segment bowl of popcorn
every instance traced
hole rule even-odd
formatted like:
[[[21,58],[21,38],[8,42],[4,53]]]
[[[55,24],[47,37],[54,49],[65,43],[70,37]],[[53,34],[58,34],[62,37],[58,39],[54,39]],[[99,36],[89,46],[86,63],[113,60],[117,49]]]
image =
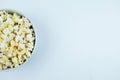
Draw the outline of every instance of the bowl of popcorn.
[[[32,24],[28,18],[27,18],[21,14],[17,12],[9,10],[0,10],[0,70],[4,70],[18,67],[19,66],[26,62],[31,56],[33,52],[35,44],[35,32]]]

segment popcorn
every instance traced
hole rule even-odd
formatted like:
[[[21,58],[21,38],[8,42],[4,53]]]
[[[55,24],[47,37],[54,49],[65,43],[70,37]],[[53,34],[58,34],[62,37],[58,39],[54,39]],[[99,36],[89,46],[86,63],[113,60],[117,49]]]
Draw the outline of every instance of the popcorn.
[[[10,32],[9,28],[7,28],[3,30],[3,33],[7,35],[8,34],[10,34]]]
[[[28,42],[31,38],[32,40],[32,34],[28,34],[27,37]]]
[[[12,57],[12,49],[10,49],[7,55],[8,57]]]
[[[12,40],[15,36],[15,34],[12,34],[12,33],[7,36],[9,36],[9,40]]]
[[[0,37],[0,44],[3,40],[2,37],[1,39]]]
[[[15,44],[14,40],[11,40],[10,43],[11,47],[14,47],[15,45]]]
[[[4,64],[8,64],[8,57],[4,55],[2,58],[2,59],[4,63]]]
[[[22,39],[21,36],[16,36],[15,39],[16,42],[20,41]]]
[[[4,62],[2,58],[0,58],[0,63],[2,63],[3,65]]]
[[[8,17],[6,22],[7,22],[12,25],[14,25],[14,23],[12,19]]]
[[[17,58],[15,56],[13,59],[12,57],[12,62],[15,63],[17,63]]]
[[[2,64],[0,64],[0,69],[2,69]]]
[[[16,30],[17,32],[18,28],[18,24],[17,26],[14,26],[14,30]]]
[[[20,49],[24,49],[25,47],[25,45],[23,44],[19,44],[18,47],[19,51]]]
[[[0,69],[4,69],[16,67],[24,63],[31,55],[31,51],[32,51],[34,47],[34,43],[35,37],[33,36],[34,32],[34,30],[30,28],[32,24],[30,22],[28,19],[22,16],[22,19],[19,14],[15,13],[13,13],[13,15],[6,11],[0,11],[0,16],[1,14],[0,19]]]
[[[32,55],[30,54],[32,53],[28,52],[26,53],[27,57],[30,57]]]
[[[28,50],[32,50],[33,48],[33,44],[29,43],[27,43]]]
[[[0,18],[0,22],[3,22],[3,20],[1,16]]]
[[[4,41],[4,42],[8,42],[10,40],[7,36],[7,34],[5,35],[6,34],[2,34],[1,37]]]
[[[1,43],[0,44],[0,48],[6,48],[7,46],[5,42]]]

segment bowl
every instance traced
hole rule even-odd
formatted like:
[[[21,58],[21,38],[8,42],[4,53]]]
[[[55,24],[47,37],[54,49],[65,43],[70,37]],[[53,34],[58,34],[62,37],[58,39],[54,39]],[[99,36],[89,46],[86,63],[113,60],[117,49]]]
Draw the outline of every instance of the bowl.
[[[5,10],[0,10],[0,40],[1,38],[0,45],[0,68],[1,70],[5,70],[15,68],[21,65],[27,61],[28,61],[32,54],[35,47],[36,38],[35,33],[35,31],[33,25],[29,19],[27,17],[20,13],[14,10],[10,10],[4,9]],[[9,36],[14,35],[12,38]],[[3,45],[4,42],[4,45],[7,45],[5,46],[3,46]],[[4,37],[7,36],[6,38]]]

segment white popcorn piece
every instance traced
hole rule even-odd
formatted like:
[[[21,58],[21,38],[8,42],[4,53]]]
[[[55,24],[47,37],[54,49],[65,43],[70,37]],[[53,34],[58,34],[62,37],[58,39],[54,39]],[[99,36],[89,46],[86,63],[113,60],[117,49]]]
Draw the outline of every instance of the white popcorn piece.
[[[20,50],[25,48],[25,45],[23,44],[19,44],[18,47],[19,51]]]
[[[7,56],[10,57],[12,57],[12,50],[9,51]]]
[[[8,24],[7,28],[9,28],[10,35],[12,32],[13,34],[13,26],[9,24]]]
[[[0,56],[1,59],[3,55],[3,54],[1,51]]]
[[[17,67],[20,65],[17,63],[14,64],[16,68]]]
[[[31,34],[32,32],[30,29],[26,29],[26,32],[27,34]]]
[[[12,57],[12,62],[15,63],[17,63],[18,62],[16,57],[14,57],[13,59]]]
[[[1,16],[0,18],[0,22],[3,22],[3,20]]]
[[[8,67],[8,65],[11,69],[13,67],[12,62],[11,64],[10,60],[6,66]]]
[[[9,40],[12,40],[15,36],[15,34],[11,33],[9,36]]]
[[[31,50],[33,49],[33,44],[31,43],[27,43],[27,47],[29,48],[26,49]]]
[[[32,34],[28,34],[27,37],[27,39],[28,41],[32,39]]]
[[[13,17],[14,22],[19,22],[19,16],[15,13],[14,12]]]
[[[7,46],[5,42],[1,43],[0,44],[0,48],[6,48]]]
[[[18,24],[23,24],[23,19],[19,19]]]
[[[10,34],[10,32],[9,28],[7,28],[3,30],[3,33],[6,34]]]
[[[15,41],[17,42],[23,39],[22,38],[21,36],[20,36],[16,36]]]
[[[9,17],[7,17],[7,21],[5,21],[12,25],[14,24],[13,20]]]
[[[2,58],[0,58],[0,63],[2,63],[3,65],[4,62]]]
[[[18,28],[18,25],[16,25],[15,27],[14,25],[14,30],[16,30],[17,32]]]
[[[5,43],[9,41],[10,40],[8,36],[4,34],[1,35],[1,36],[3,39]]]

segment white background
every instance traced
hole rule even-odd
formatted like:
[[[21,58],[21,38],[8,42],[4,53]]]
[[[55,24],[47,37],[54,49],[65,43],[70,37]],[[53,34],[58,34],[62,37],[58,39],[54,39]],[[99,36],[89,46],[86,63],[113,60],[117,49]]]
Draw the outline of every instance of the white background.
[[[23,65],[18,68],[4,71],[0,71],[0,80],[120,80],[120,1],[118,0],[0,0],[0,9],[10,9],[15,10],[22,13],[29,18],[34,25],[35,30],[36,32],[37,40],[35,48],[34,53],[31,58],[27,63]]]

